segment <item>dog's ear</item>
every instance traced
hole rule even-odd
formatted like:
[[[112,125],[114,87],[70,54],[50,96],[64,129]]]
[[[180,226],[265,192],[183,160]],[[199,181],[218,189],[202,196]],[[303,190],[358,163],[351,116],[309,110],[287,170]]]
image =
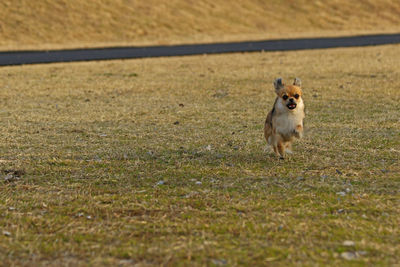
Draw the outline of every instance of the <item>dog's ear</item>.
[[[301,87],[301,80],[300,79],[296,77],[294,80],[293,85],[300,87]]]
[[[278,93],[279,90],[284,87],[284,82],[283,84],[282,78],[277,78],[274,82],[274,86],[277,93]]]

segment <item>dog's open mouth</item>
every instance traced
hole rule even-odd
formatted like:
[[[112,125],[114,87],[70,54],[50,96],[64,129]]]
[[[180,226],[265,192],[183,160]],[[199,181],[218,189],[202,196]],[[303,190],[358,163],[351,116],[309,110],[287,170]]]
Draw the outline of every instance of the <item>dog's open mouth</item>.
[[[295,109],[297,105],[294,103],[290,103],[288,104],[287,105],[287,106],[290,110]]]

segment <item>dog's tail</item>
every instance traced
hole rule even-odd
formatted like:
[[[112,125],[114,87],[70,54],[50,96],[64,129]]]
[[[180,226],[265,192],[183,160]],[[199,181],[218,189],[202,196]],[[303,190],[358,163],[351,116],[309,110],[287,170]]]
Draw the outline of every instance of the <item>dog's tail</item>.
[[[271,112],[270,112],[267,117],[265,122],[264,129],[264,135],[266,140],[268,144],[271,144],[272,125],[272,116]]]

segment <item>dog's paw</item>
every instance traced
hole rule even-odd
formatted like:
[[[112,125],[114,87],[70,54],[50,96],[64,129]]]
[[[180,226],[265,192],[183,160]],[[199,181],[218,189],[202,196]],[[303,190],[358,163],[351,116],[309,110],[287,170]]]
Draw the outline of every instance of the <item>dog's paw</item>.
[[[295,136],[295,137],[300,139],[301,137],[302,139],[303,135],[302,131],[294,130],[293,131],[293,136]]]
[[[265,153],[269,153],[267,154],[272,153],[273,153],[273,150],[271,146],[270,145],[266,145],[263,149],[264,154]]]

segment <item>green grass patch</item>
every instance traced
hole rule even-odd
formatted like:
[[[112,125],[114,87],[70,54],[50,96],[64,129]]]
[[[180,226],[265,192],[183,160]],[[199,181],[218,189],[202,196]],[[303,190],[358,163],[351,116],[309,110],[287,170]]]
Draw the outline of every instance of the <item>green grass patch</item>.
[[[0,191],[0,259],[4,265],[168,265],[213,266],[228,265],[392,265],[399,262],[399,205],[400,171],[398,158],[400,153],[399,108],[399,46],[313,51],[241,54],[84,63],[59,64],[0,68]],[[306,137],[294,144],[294,154],[282,161],[264,149],[263,122],[274,101],[272,80],[280,76],[288,79],[297,76],[303,79],[306,108]]]

